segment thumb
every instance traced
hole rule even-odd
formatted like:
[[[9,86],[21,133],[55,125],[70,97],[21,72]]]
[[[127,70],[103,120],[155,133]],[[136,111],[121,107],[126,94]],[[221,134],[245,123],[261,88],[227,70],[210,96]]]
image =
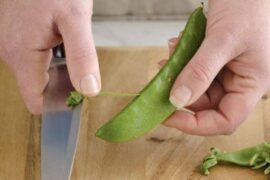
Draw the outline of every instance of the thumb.
[[[68,69],[71,81],[76,90],[83,94],[87,96],[94,96],[98,94],[101,88],[100,76],[99,65],[96,51],[92,34],[91,26],[90,21],[90,16],[84,15],[78,16],[72,16],[66,17],[66,19],[58,23],[60,33],[62,34],[66,52]]]
[[[170,100],[173,105],[179,109],[183,107],[191,104],[197,100],[208,88],[222,67],[232,59],[236,57],[236,52],[235,48],[236,46],[230,37],[226,36],[212,36],[205,37],[205,39],[199,49],[177,78],[171,91]]]

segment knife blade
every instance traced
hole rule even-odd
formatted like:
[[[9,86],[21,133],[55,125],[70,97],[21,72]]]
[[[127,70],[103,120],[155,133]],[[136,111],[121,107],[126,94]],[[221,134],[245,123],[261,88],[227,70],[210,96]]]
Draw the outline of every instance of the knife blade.
[[[44,110],[42,115],[41,136],[41,180],[69,180],[71,175],[77,144],[80,125],[81,104],[77,106],[72,110],[66,106],[66,99],[70,92],[74,89],[71,83],[65,63],[65,56],[64,47],[63,44],[53,49],[54,58],[49,69],[50,79],[44,93]]]

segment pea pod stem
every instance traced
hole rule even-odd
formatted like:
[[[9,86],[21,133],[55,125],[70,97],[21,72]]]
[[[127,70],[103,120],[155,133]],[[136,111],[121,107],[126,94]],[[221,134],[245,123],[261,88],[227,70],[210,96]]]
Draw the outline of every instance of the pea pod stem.
[[[130,96],[133,97],[141,95],[138,93],[130,93],[122,92],[124,93],[120,92],[114,92],[106,91],[102,91],[98,94],[101,96],[115,96],[124,97],[128,97]]]
[[[66,103],[68,107],[72,107],[72,108],[76,106],[82,102],[84,98],[87,98],[74,90],[73,92],[71,92],[69,97],[67,98]],[[104,96],[121,97],[131,97],[138,96],[141,94],[135,93],[118,92],[105,91],[101,91],[99,94],[99,96]],[[195,114],[194,112],[187,108],[186,108],[182,107],[184,108],[178,109],[187,112],[191,114]]]
[[[133,97],[141,95],[139,93],[135,93],[117,92],[105,91],[101,91],[99,94],[99,96],[108,96],[123,97]],[[177,110],[182,111],[189,113],[193,115],[195,115],[195,112],[187,108],[183,107]]]
[[[89,98],[81,94],[76,91],[72,91],[68,97],[67,96],[66,102],[67,106],[73,108],[79,104],[82,103],[83,99],[87,98]],[[99,94],[99,96],[110,96],[123,97],[127,97],[131,96],[132,97],[141,95],[137,93],[125,93],[119,92],[101,91]]]

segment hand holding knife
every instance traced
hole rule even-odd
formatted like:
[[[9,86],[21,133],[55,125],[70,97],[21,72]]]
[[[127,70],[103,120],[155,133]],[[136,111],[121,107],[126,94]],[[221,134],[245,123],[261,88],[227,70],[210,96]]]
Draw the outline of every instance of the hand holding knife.
[[[53,59],[49,70],[50,80],[44,94],[44,110],[42,116],[41,159],[41,180],[69,180],[71,175],[74,158],[77,144],[80,125],[80,121],[81,105],[79,105],[72,110],[66,106],[65,100],[71,91],[74,90],[70,80],[65,62],[65,53],[63,44],[62,44],[53,49],[54,59]]]

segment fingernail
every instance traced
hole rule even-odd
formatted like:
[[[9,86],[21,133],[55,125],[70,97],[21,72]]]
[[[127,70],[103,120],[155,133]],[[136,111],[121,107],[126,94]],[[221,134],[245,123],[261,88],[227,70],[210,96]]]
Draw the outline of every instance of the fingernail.
[[[82,79],[80,83],[81,89],[83,94],[89,96],[94,96],[98,94],[99,92],[99,88],[98,83],[96,78],[93,74],[89,74],[87,75],[83,78]]]
[[[176,88],[172,94],[169,99],[172,104],[178,109],[180,109],[187,105],[187,103],[188,103],[190,99],[192,94],[190,89],[185,86],[181,86],[177,88]]]

